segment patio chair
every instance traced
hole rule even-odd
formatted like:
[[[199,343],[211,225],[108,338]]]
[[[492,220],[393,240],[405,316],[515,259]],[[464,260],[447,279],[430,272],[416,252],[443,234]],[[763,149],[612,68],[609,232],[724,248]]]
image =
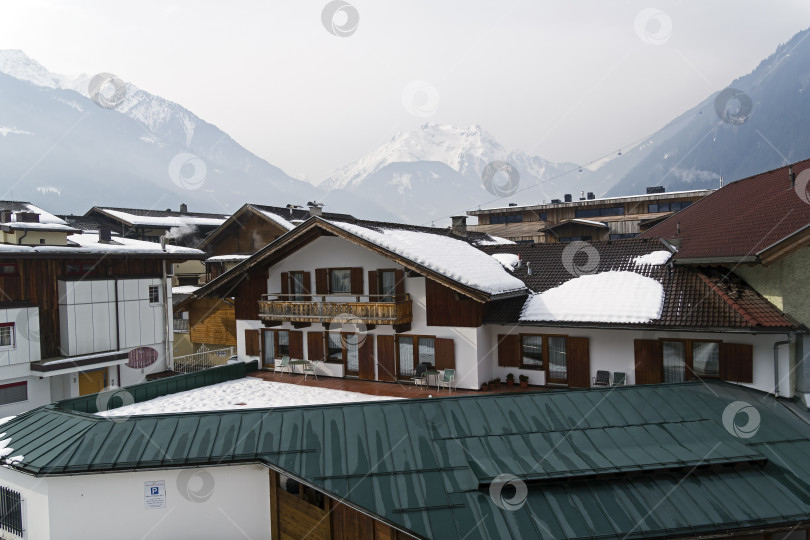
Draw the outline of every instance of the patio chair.
[[[610,386],[610,372],[602,370],[598,370],[596,377],[593,378],[593,386]]]
[[[311,361],[304,365],[303,373],[304,371],[305,379],[305,381],[308,375],[313,375],[317,381],[317,376],[315,368],[315,364]]]
[[[613,381],[612,386],[624,386],[626,383],[626,376],[625,372],[614,372],[613,375]]]
[[[426,386],[426,380],[425,371],[427,371],[427,366],[423,363],[421,363],[416,366],[415,371],[415,375],[411,379],[412,383],[416,386]]]
[[[444,370],[442,378],[438,380],[437,384],[438,388],[447,387],[449,393],[451,389],[454,382],[455,370],[449,368]]]
[[[274,371],[280,371],[282,374],[286,369],[292,377],[292,371],[290,363],[290,357],[287,355],[283,355],[279,363],[275,364]]]

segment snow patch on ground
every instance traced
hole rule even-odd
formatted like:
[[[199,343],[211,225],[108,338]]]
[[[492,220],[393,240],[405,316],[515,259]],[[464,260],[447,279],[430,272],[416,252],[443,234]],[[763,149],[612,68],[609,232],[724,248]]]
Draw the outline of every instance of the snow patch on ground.
[[[520,319],[524,321],[558,321],[581,322],[627,323],[645,323],[660,318],[663,305],[664,293],[662,285],[657,281],[633,272],[621,271],[611,271],[590,275],[584,275],[566,282],[558,287],[531,296],[525,304]]]
[[[663,265],[668,261],[672,254],[671,252],[664,250],[656,251],[634,258],[632,262],[635,266],[648,265]]]
[[[235,410],[284,407],[339,403],[347,403],[401,399],[387,396],[380,396],[301,385],[266,381],[256,378],[245,378],[164,396],[151,400],[97,413],[98,415],[111,417],[222,410]]]

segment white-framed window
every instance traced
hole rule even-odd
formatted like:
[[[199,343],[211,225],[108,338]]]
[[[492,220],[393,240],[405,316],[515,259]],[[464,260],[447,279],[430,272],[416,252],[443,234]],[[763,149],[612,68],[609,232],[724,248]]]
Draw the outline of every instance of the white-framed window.
[[[160,287],[156,285],[149,285],[148,290],[149,304],[160,304]]]
[[[14,323],[0,323],[0,349],[10,349],[15,347],[15,327]]]

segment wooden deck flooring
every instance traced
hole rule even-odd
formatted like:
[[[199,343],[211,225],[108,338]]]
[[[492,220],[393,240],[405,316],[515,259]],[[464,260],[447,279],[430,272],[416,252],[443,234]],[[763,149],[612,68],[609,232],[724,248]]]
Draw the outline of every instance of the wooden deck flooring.
[[[439,391],[433,386],[427,389],[404,382],[395,383],[371,381],[347,378],[339,378],[319,376],[317,381],[311,375],[305,380],[302,374],[277,373],[266,371],[256,371],[247,375],[269,381],[296,384],[347,391],[379,396],[386,396],[406,398],[448,397],[446,396],[474,394],[484,395],[494,393],[530,392],[545,391],[546,387],[532,386],[521,389],[517,383],[509,388],[504,382],[498,388],[483,392],[479,390],[453,389],[450,393],[446,388]]]

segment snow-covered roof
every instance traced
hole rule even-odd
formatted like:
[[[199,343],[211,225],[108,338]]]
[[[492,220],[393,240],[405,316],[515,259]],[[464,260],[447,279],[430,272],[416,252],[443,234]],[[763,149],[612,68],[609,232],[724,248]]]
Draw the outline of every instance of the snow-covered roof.
[[[519,255],[510,253],[497,253],[490,256],[511,271],[519,264],[520,260]]]
[[[607,228],[608,226],[606,223],[578,218],[575,218],[568,221],[568,223],[576,223]]]
[[[390,228],[374,228],[337,221],[328,221],[334,226],[425,267],[462,284],[489,294],[498,294],[523,290],[527,288],[521,280],[508,273],[500,263],[487,254],[466,242],[442,235],[417,230]]]
[[[158,228],[165,228],[189,226],[218,226],[225,222],[228,217],[226,214],[216,218],[210,217],[203,217],[188,215],[166,216],[161,216],[139,215],[118,210],[106,208],[99,208],[99,210],[110,216],[122,221],[133,226],[150,226]]]
[[[531,296],[527,299],[520,317],[521,321],[541,322],[550,321],[616,323],[646,323],[659,318],[662,311],[664,296],[663,286],[656,280],[630,271],[608,271],[574,278],[559,286]]]
[[[211,262],[240,262],[251,257],[251,255],[247,254],[228,254],[226,255],[222,255],[214,256],[207,258],[204,262],[208,263]]]
[[[501,237],[490,235],[486,235],[485,239],[480,240],[473,242],[478,246],[506,245],[510,245],[515,244],[515,242]]]
[[[666,264],[672,255],[669,251],[662,250],[660,251],[655,251],[648,254],[636,257],[633,260],[633,264],[637,266],[646,265],[661,265]]]
[[[200,287],[199,286],[186,285],[182,286],[178,286],[172,287],[172,295],[190,295],[197,291]]]
[[[18,245],[0,244],[0,254],[6,254],[11,253],[24,255],[31,254],[54,255],[88,255],[101,254],[114,255],[119,254],[148,255],[167,255],[171,256],[186,255],[194,259],[202,257],[205,253],[196,249],[170,245],[166,245],[165,251],[162,250],[160,244],[132,239],[114,238],[110,243],[100,242],[97,234],[84,234],[69,237],[67,246],[41,245]]]
[[[28,222],[21,222],[11,221],[13,222],[0,224],[3,229],[14,230],[35,230],[52,232],[81,233],[81,230],[75,228],[65,224],[56,223]]]
[[[273,221],[287,230],[291,230],[295,228],[295,225],[286,219],[275,213],[265,210],[261,210],[262,214]]]
[[[110,417],[222,410],[236,410],[298,406],[339,403],[348,403],[402,399],[388,396],[381,396],[302,385],[265,381],[255,378],[246,378],[221,383],[172,394],[102,412],[97,414]]]

